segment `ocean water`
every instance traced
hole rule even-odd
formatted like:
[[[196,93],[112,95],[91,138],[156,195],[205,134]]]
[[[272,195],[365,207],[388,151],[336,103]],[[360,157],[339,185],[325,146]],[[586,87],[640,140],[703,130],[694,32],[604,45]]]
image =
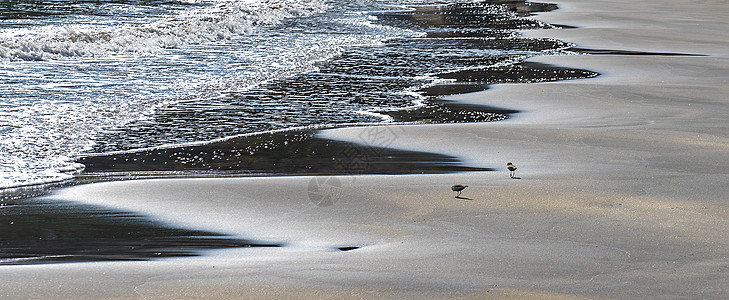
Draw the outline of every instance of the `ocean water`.
[[[515,1],[413,0],[102,0],[5,0],[0,3],[0,189],[68,180],[85,167],[75,161],[80,155],[126,151],[154,147],[181,145],[273,130],[306,127],[321,127],[419,120],[396,118],[389,112],[428,108],[436,112],[438,103],[429,100],[445,92],[432,93],[434,87],[449,87],[440,90],[468,90],[484,88],[488,84],[511,80],[512,68],[529,56],[567,52],[572,45],[559,41],[520,38],[517,30],[552,26],[526,18],[531,10],[547,10],[555,7]],[[504,118],[497,114],[475,113],[438,120],[491,121]],[[525,81],[542,81],[548,79],[528,77]],[[545,77],[559,77],[558,72]]]

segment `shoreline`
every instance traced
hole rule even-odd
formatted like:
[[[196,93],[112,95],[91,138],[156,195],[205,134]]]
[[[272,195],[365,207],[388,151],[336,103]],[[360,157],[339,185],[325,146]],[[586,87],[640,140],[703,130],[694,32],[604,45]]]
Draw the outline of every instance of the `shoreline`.
[[[431,71],[436,73],[449,72],[433,76],[449,82],[440,82],[434,86],[427,86],[417,92],[425,99],[421,101],[415,99],[416,107],[404,107],[374,111],[367,113],[380,115],[384,119],[391,119],[395,123],[452,123],[493,121],[503,119],[515,111],[476,106],[465,106],[439,100],[439,96],[487,89],[488,85],[505,82],[531,82],[568,79],[579,77],[590,77],[597,74],[584,70],[575,70],[535,64],[519,64],[506,68],[489,67],[477,70],[470,70],[475,66],[498,65],[497,61],[504,58],[497,55],[462,57],[458,56],[453,59],[458,62],[451,66],[453,72],[437,67]],[[422,46],[431,47],[425,40],[444,42],[445,47],[452,47],[470,49],[493,48],[488,43],[484,44],[479,37],[489,37],[497,40],[495,48],[500,48],[538,53],[542,51],[558,51],[566,45],[558,41],[534,39],[529,40],[513,39],[509,33],[518,28],[538,28],[545,25],[527,19],[510,17],[503,19],[493,16],[498,16],[478,5],[454,5],[450,6],[426,8],[422,7],[413,12],[397,12],[377,14],[380,18],[389,19],[385,23],[395,20],[406,20],[414,26],[421,27],[430,34],[427,39],[419,39],[403,38],[408,43],[414,44],[405,47]],[[110,154],[127,152],[131,153],[171,148],[185,149],[189,146],[195,147],[213,142],[225,143],[229,138],[214,139],[209,141],[187,143],[183,139],[178,146],[145,148],[138,151],[124,151],[126,143],[141,145],[137,140],[144,137],[146,133],[134,131],[125,134],[121,131],[108,136],[99,136],[99,140],[111,139],[110,143],[119,145],[118,151],[102,151],[109,145],[95,148],[99,152]],[[299,86],[296,80],[317,85],[330,89],[325,79],[308,77],[346,75],[350,64],[356,62],[359,54],[352,54],[347,58],[354,61],[338,61],[325,63],[320,67],[331,70],[322,74],[314,73],[309,76],[305,74],[294,78],[273,84],[273,86],[286,89],[288,85]],[[75,167],[73,171],[53,170],[59,176],[46,178],[45,183],[26,183],[0,190],[4,198],[14,198],[19,195],[7,192],[15,190],[38,190],[47,187],[74,185],[73,179],[66,179],[81,170]],[[515,14],[521,16],[527,16],[539,11],[548,11],[554,9],[553,5],[537,3],[526,5],[511,1],[501,3]],[[382,94],[372,95],[375,99],[366,99],[361,96],[366,95],[354,90],[338,96],[354,97],[352,102],[365,104],[373,101],[377,103],[385,100]],[[479,28],[478,18],[488,20],[493,30],[481,30],[471,31],[472,27]],[[469,41],[462,44],[450,45],[447,41],[451,39]],[[397,65],[407,64],[407,60],[401,62],[398,57],[388,57]],[[188,115],[170,116],[163,112],[164,118],[185,119]],[[395,70],[395,74],[407,82],[409,77]],[[434,17],[444,13],[453,16],[446,19]],[[292,96],[314,96],[308,91],[301,91],[305,94]],[[251,96],[246,94],[237,95],[233,94],[233,98],[240,97],[245,98]],[[385,88],[398,86],[383,81]],[[237,137],[250,134],[227,132]],[[369,72],[378,70],[388,72],[387,68],[383,69],[375,68]],[[230,122],[218,125],[229,128]],[[356,78],[357,70],[350,70]],[[435,60],[445,64],[447,60]],[[345,84],[357,84],[356,80]],[[211,134],[208,138],[213,138],[218,134]],[[213,110],[205,113],[215,115]],[[452,30],[461,27],[466,30]],[[173,138],[166,142],[178,141]],[[324,129],[333,125],[323,125]],[[160,128],[149,129],[154,132]],[[270,87],[263,87],[264,92]],[[81,166],[75,161],[74,166]],[[357,116],[348,119],[359,119]],[[408,96],[400,100],[408,100]],[[338,85],[330,82],[333,87]],[[197,120],[193,118],[187,121]]]
[[[247,296],[251,298],[380,298],[384,297],[481,298],[537,297],[542,298],[722,298],[729,290],[729,234],[724,230],[729,223],[729,173],[726,99],[727,50],[726,22],[718,11],[726,11],[727,4],[711,0],[703,7],[675,1],[659,2],[600,1],[587,3],[556,1],[563,9],[536,16],[558,24],[573,24],[582,28],[530,32],[526,34],[556,36],[590,49],[622,49],[633,51],[706,54],[711,56],[602,55],[538,57],[529,61],[594,70],[603,74],[597,78],[549,83],[496,85],[488,91],[449,97],[460,102],[520,110],[519,114],[505,121],[467,124],[393,125],[398,134],[390,145],[397,149],[427,151],[461,158],[465,165],[496,165],[514,161],[523,180],[509,180],[506,171],[446,174],[249,178],[147,180],[95,184],[64,189],[53,196],[75,201],[141,211],[167,223],[291,242],[285,249],[227,250],[196,258],[133,263],[77,264],[0,268],[0,274],[9,280],[5,295],[27,296],[23,291],[65,298],[132,297],[167,298],[205,296],[224,298]],[[321,136],[346,142],[356,141],[363,128],[344,128],[324,131]],[[455,200],[448,186],[458,183],[470,184],[462,195],[472,200]],[[314,199],[329,194],[332,205],[317,206]],[[693,21],[705,25],[701,30],[680,26]],[[678,26],[665,14],[684,17]],[[350,251],[334,251],[331,247],[359,247]],[[36,279],[52,281],[39,289]],[[339,184],[320,182],[335,177]]]

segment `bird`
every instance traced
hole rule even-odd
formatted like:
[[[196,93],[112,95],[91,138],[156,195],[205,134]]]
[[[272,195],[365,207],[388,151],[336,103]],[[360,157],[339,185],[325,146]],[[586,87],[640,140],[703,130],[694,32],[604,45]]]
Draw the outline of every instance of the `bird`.
[[[467,187],[469,186],[467,185],[455,184],[457,185],[453,185],[451,188],[452,191],[457,192],[456,198],[460,197],[461,192]]]
[[[507,162],[507,169],[509,170],[509,174],[511,178],[514,178],[515,176],[515,172],[517,168],[512,162]]]

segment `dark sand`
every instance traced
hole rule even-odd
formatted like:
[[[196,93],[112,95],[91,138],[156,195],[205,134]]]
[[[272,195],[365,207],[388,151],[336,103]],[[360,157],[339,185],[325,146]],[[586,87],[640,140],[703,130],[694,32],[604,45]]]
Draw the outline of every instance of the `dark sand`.
[[[433,153],[413,151],[404,151],[383,147],[392,142],[387,138],[395,138],[394,131],[381,127],[371,127],[371,131],[359,136],[363,140],[372,139],[369,145],[325,139],[316,136],[316,131],[289,131],[251,135],[203,145],[151,150],[117,154],[83,157],[78,161],[86,166],[85,173],[80,176],[107,175],[111,172],[121,172],[120,175],[167,174],[177,170],[180,176],[200,176],[203,171],[213,176],[232,175],[345,175],[368,174],[414,174],[447,173],[469,171],[487,171],[491,169],[462,166],[455,157]]]
[[[150,220],[143,215],[76,203],[62,202],[51,197],[42,199],[21,199],[13,201],[4,207],[0,219],[0,224],[5,224],[0,232],[0,265],[39,264],[73,262],[146,260],[156,258],[200,255],[200,250],[220,248],[245,247],[277,247],[281,245],[270,243],[260,243],[227,237],[216,233],[178,228]]]

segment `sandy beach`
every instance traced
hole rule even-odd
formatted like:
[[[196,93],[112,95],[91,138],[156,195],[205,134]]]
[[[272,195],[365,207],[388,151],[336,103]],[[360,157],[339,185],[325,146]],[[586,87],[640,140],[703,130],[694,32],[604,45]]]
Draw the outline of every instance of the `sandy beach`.
[[[596,78],[533,84],[502,84],[481,92],[448,97],[454,101],[520,111],[504,121],[481,123],[342,128],[319,132],[325,138],[414,151],[427,151],[460,158],[468,167],[493,168],[497,171],[410,175],[357,175],[137,180],[82,185],[58,190],[48,197],[136,212],[160,222],[283,246],[274,248],[239,248],[207,251],[201,256],[134,262],[104,262],[0,267],[0,298],[65,299],[183,299],[188,298],[237,299],[458,298],[628,298],[726,298],[729,293],[729,107],[729,19],[729,3],[713,0],[699,2],[600,0],[595,1],[559,0],[559,10],[535,16],[544,22],[576,27],[523,32],[527,36],[550,37],[571,42],[584,49],[637,51],[648,55],[620,55],[612,54],[534,57],[528,61],[600,72]],[[509,160],[518,166],[517,179],[510,179],[505,166]],[[449,188],[454,184],[468,184],[459,200]]]

